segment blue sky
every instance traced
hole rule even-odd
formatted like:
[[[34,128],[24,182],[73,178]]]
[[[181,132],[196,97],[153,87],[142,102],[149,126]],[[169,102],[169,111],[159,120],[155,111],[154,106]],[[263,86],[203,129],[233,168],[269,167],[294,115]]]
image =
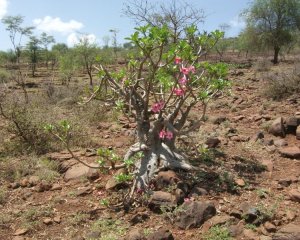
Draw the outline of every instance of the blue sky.
[[[125,43],[124,38],[128,36],[132,33],[135,26],[132,20],[127,17],[122,15],[123,4],[126,0],[65,0],[0,0],[0,18],[9,15],[15,16],[20,15],[24,16],[24,26],[36,26],[35,35],[39,36],[43,32],[53,36],[57,42],[63,42],[71,46],[76,43],[82,34],[87,35],[90,40],[95,42],[101,46],[103,43],[103,36],[111,36],[110,29],[118,29],[117,37],[118,43]],[[204,24],[199,25],[200,29],[211,31],[217,29],[219,25],[225,23],[231,26],[227,33],[227,36],[236,36],[243,27],[243,23],[238,17],[240,12],[248,6],[249,0],[184,0],[199,8],[203,9],[206,16]],[[1,38],[0,45],[0,50],[7,50],[12,47],[8,35],[4,25],[0,22],[0,34]],[[162,2],[167,3],[169,0],[154,0],[151,2]]]

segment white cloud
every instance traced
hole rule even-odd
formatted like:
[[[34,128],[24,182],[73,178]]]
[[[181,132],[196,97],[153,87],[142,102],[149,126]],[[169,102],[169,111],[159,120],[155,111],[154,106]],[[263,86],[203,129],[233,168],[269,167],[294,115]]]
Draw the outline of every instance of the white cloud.
[[[0,0],[0,19],[2,19],[5,15],[7,13],[8,1],[9,0]]]
[[[37,29],[46,32],[58,32],[67,34],[68,33],[73,32],[80,29],[84,26],[82,23],[75,20],[71,20],[68,22],[64,22],[58,17],[54,18],[50,16],[46,16],[42,19],[34,19],[33,22],[36,26]]]
[[[75,33],[72,33],[68,35],[67,40],[67,44],[70,48],[71,47],[75,45],[80,43],[80,41],[84,41],[85,40],[92,44],[92,43],[96,43],[97,38],[96,37],[94,34],[83,35],[79,36],[79,35]]]
[[[236,16],[229,22],[231,26],[231,27],[236,28],[244,28],[246,24],[245,25],[245,21],[238,16]]]

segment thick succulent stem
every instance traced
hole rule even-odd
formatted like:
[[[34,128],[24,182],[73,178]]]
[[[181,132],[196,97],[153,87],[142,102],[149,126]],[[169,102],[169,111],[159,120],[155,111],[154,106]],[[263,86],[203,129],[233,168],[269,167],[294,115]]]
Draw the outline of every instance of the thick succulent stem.
[[[174,150],[170,148],[164,143],[158,143],[153,146],[144,152],[144,155],[140,161],[136,165],[136,173],[135,171],[136,179],[136,184],[137,188],[143,189],[147,188],[149,183],[154,176],[159,170],[164,168],[173,169],[194,170],[195,168],[186,161],[184,156],[178,153]]]

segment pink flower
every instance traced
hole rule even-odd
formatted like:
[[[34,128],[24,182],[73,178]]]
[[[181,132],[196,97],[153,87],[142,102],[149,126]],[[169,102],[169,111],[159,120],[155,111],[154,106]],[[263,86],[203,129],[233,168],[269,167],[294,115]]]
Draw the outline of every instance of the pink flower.
[[[186,75],[190,74],[188,73],[190,72],[195,73],[195,67],[193,66],[189,66],[191,67],[182,67],[180,70],[180,72]]]
[[[157,113],[160,111],[161,111],[161,110],[164,106],[164,102],[163,101],[159,101],[161,102],[154,103],[151,108],[152,112]]]
[[[139,188],[137,190],[136,188],[136,192],[139,194],[142,194],[144,192],[143,189]]]
[[[184,94],[184,90],[180,88],[174,88],[173,91],[175,94],[175,95],[179,96],[183,96]]]
[[[161,130],[159,134],[159,138],[162,139],[164,139],[166,135],[166,131],[165,130]]]
[[[189,69],[189,72],[195,73],[195,67],[193,66],[191,66],[187,69]]]
[[[165,138],[169,140],[171,140],[173,137],[173,132],[169,131],[167,131],[165,135]]]
[[[182,60],[180,57],[175,57],[175,64],[180,64]]]
[[[184,202],[190,202],[190,198],[184,198]]]
[[[189,72],[189,68],[182,67],[180,70],[183,74],[187,75]]]
[[[178,81],[180,85],[186,85],[187,81],[186,75],[185,75],[180,79],[178,80],[180,81]]]

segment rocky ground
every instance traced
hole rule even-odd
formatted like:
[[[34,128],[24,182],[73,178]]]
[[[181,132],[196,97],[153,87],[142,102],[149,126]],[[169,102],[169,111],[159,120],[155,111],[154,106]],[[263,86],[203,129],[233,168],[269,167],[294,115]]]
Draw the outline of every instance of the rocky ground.
[[[128,190],[128,185],[118,183],[114,177],[115,171],[104,173],[87,167],[74,160],[67,151],[51,153],[44,156],[30,166],[34,168],[36,163],[40,165],[39,171],[23,176],[17,181],[9,181],[7,177],[0,180],[2,187],[0,193],[0,239],[24,240],[29,239],[123,239],[131,240],[146,239],[201,239],[212,240],[216,239],[293,240],[300,239],[300,96],[294,96],[279,102],[266,99],[262,93],[265,83],[261,75],[254,72],[253,67],[231,69],[229,76],[233,84],[232,94],[212,103],[208,111],[207,119],[196,133],[178,139],[178,146],[187,152],[190,161],[201,169],[192,173],[168,171],[160,172],[152,185],[150,193],[135,193],[135,206],[128,208],[119,204]],[[134,142],[134,124],[129,124],[121,117],[117,122],[101,122],[94,130],[102,147],[111,147],[121,154]],[[97,159],[96,150],[92,148],[74,150],[75,155],[87,163],[94,164]],[[193,113],[191,121],[201,115],[202,109],[200,105]],[[271,70],[289,67],[289,63],[283,63],[279,66],[273,66]],[[30,156],[24,156],[24,162],[28,164]],[[49,169],[44,172],[40,169]]]

